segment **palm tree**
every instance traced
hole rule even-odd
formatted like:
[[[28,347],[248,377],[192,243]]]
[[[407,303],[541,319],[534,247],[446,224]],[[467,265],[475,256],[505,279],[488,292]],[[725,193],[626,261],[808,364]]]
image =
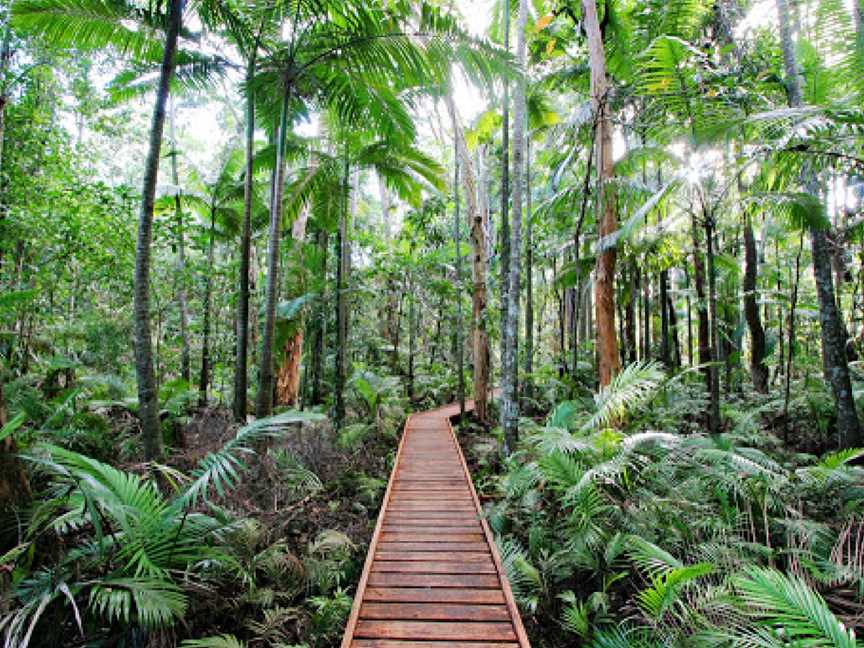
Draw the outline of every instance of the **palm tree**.
[[[473,327],[472,340],[474,413],[478,420],[485,423],[488,419],[488,401],[490,362],[490,354],[487,318],[487,248],[486,231],[488,224],[488,213],[483,205],[479,204],[477,180],[474,171],[472,158],[467,145],[465,135],[451,91],[449,88],[444,94],[444,99],[452,124],[454,132],[456,161],[459,165],[466,202],[466,217],[468,221],[472,251],[473,278],[472,301],[472,313]]]
[[[237,181],[242,162],[239,149],[229,148],[225,153],[223,163],[214,179],[203,183],[201,198],[198,205],[208,223],[207,234],[207,267],[205,281],[204,307],[202,323],[202,339],[201,362],[199,378],[199,406],[206,406],[211,378],[211,351],[210,344],[212,313],[212,301],[216,239],[219,233],[223,239],[229,233],[236,235],[237,229],[238,202],[245,191],[245,177],[242,187]]]
[[[598,235],[602,239],[613,234],[618,228],[613,184],[614,168],[612,153],[612,127],[605,50],[595,0],[583,0],[583,12],[585,28],[587,34],[591,75],[591,98],[595,115],[596,129],[595,133],[599,192]],[[606,246],[597,256],[594,290],[597,326],[596,330],[600,386],[607,386],[620,369],[620,360],[615,322],[615,269],[617,253],[615,246]]]
[[[267,283],[256,412],[260,416],[271,412],[273,399],[273,364],[278,278],[279,240],[282,224],[282,201],[285,166],[284,143],[291,124],[298,115],[314,107],[331,111],[337,115],[341,125],[358,128],[374,128],[385,139],[409,141],[414,137],[413,125],[393,89],[394,83],[401,90],[439,82],[447,76],[451,60],[458,59],[475,76],[487,78],[504,68],[494,49],[465,35],[450,16],[424,3],[416,15],[403,6],[387,6],[380,2],[356,4],[331,1],[312,5],[299,2],[289,18],[289,39],[279,44],[261,65],[262,70],[255,82],[257,87],[279,87],[279,127],[276,138],[276,183],[271,206]]]
[[[809,229],[814,276],[819,304],[824,374],[834,394],[840,448],[859,447],[864,440],[855,405],[846,353],[846,335],[836,301],[832,272],[830,244],[826,227],[812,224]],[[786,77],[787,96],[790,107],[796,109],[804,105],[804,101],[790,20],[787,0],[776,0],[780,31],[780,39]],[[813,196],[819,196],[818,181],[812,169],[805,167],[802,173],[802,179],[808,193]]]
[[[419,207],[423,190],[443,191],[442,170],[436,162],[417,149],[396,130],[390,138],[377,137],[373,131],[363,131],[340,122],[341,118],[337,112],[329,110],[325,117],[332,140],[331,149],[340,152],[335,154],[326,148],[310,150],[306,155],[315,162],[298,170],[286,187],[285,208],[292,219],[306,209],[318,228],[335,231],[336,262],[335,312],[337,344],[335,356],[334,423],[339,428],[344,421],[344,388],[347,382],[347,342],[349,326],[349,312],[347,298],[349,290],[348,278],[352,216],[352,170],[371,169],[397,197]],[[404,108],[395,106],[391,116],[398,120]]]
[[[505,442],[505,451],[515,448],[518,437],[518,344],[520,293],[522,204],[524,189],[524,174],[526,142],[526,81],[524,75],[527,58],[526,29],[527,23],[527,0],[520,0],[517,24],[517,40],[516,59],[524,74],[517,81],[514,102],[512,193],[508,275],[506,279],[508,295],[507,308],[503,329],[501,421]],[[501,216],[506,221],[508,216],[505,210]]]
[[[242,422],[246,421],[247,408],[249,332],[250,272],[253,205],[254,201],[256,105],[255,76],[262,46],[275,41],[280,28],[279,14],[276,6],[255,4],[237,4],[221,2],[212,2],[203,4],[200,12],[203,20],[212,29],[221,31],[237,48],[244,63],[244,81],[242,89],[245,106],[244,152],[245,156],[243,207],[243,215],[240,233],[240,250],[236,323],[236,350],[234,372],[232,409],[235,420]]]
[[[150,310],[150,265],[153,215],[162,141],[169,93],[179,60],[185,67],[184,80],[200,80],[200,74],[212,74],[211,61],[190,52],[177,52],[186,0],[168,0],[166,17],[161,4],[143,9],[120,0],[73,0],[19,0],[12,7],[13,23],[21,29],[39,34],[58,45],[89,49],[109,47],[145,66],[159,62],[155,88],[155,97],[145,161],[136,250],[133,315],[139,408],[145,459],[155,459],[161,454],[162,445],[151,335]],[[140,92],[152,88],[153,84],[146,81],[136,86],[130,83],[141,76],[137,73],[121,75],[122,80],[131,86],[130,92]]]

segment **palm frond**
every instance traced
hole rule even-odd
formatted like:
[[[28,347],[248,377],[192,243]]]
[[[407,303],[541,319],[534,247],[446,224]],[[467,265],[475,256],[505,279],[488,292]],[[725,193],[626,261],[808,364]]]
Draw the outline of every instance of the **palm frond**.
[[[180,648],[246,648],[245,642],[241,641],[231,634],[223,634],[223,635],[207,637],[199,639],[193,639],[185,640],[180,644]]]
[[[808,587],[804,581],[796,577],[788,576],[770,568],[752,567],[733,580],[740,601],[746,614],[767,628],[780,629],[785,640],[797,645],[820,646],[832,646],[838,648],[858,648],[854,632],[844,626],[831,611],[821,596]]]
[[[122,0],[18,0],[12,4],[12,22],[18,29],[33,34],[37,34],[57,46],[87,50],[96,50],[112,46],[120,55],[140,60],[160,61],[163,47],[158,30],[153,29],[153,19],[133,3]],[[129,25],[130,20],[138,23],[141,28],[137,29]]]
[[[289,411],[267,418],[258,420],[241,428],[234,437],[218,451],[210,453],[201,460],[198,466],[192,473],[193,480],[180,497],[183,506],[194,505],[201,499],[206,499],[212,490],[221,496],[239,480],[239,472],[246,468],[241,458],[253,454],[253,445],[268,438],[276,437],[288,427],[295,424],[325,420],[324,416],[316,413],[295,411]]]
[[[91,589],[90,598],[91,608],[111,623],[116,622],[125,624],[136,623],[148,628],[156,628],[169,626],[184,616],[187,605],[187,598],[180,589],[168,581],[151,579],[115,578],[102,580]]]
[[[588,431],[600,429],[625,418],[628,413],[647,402],[653,395],[664,378],[663,370],[657,362],[638,362],[627,366],[605,387],[595,397],[595,411],[581,427],[582,431]]]

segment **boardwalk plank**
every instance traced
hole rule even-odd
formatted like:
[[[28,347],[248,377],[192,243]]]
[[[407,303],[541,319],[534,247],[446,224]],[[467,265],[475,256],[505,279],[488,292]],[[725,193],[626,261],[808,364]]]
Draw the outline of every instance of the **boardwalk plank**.
[[[365,593],[365,600],[395,603],[402,602],[485,604],[505,604],[505,598],[502,591],[493,589],[427,588],[418,588],[400,587],[396,588],[380,587],[369,587]]]
[[[483,518],[467,467],[447,417],[459,412],[453,406],[410,417],[401,442],[342,643],[342,648],[530,648],[488,526]]]
[[[497,574],[490,555],[486,561],[470,561],[448,562],[435,560],[419,561],[384,561],[376,560],[371,568],[373,572],[417,573],[428,574]]]
[[[510,618],[509,612],[505,605],[434,604],[430,603],[379,603],[371,602],[362,604],[360,615],[360,619],[370,619],[387,620],[391,619],[408,620],[439,620],[462,621],[501,621],[508,622]]]
[[[351,643],[351,648],[519,648],[519,644],[515,643],[489,642],[459,642],[449,641],[445,644],[435,641],[415,641],[393,640],[371,639],[359,639]]]
[[[359,638],[372,638],[438,640],[493,640],[512,641],[517,638],[510,622],[478,622],[474,623],[435,621],[402,621],[392,620],[382,621],[361,619],[357,625],[355,636]]]

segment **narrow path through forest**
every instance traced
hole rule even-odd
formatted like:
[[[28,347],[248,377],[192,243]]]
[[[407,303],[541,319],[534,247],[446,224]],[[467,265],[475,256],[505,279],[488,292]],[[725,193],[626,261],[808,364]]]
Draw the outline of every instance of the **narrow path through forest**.
[[[449,420],[460,411],[457,404],[410,416],[407,422],[342,643],[342,648],[527,648],[529,643],[489,529],[481,510],[468,469]]]

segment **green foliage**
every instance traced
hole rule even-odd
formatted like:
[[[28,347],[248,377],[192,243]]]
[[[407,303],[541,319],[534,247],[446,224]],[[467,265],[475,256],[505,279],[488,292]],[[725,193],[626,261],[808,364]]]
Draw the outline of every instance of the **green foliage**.
[[[817,590],[841,582],[857,587],[860,580],[855,553],[856,516],[847,517],[843,529],[836,529],[836,510],[856,511],[863,495],[856,485],[862,470],[851,466],[860,455],[858,449],[793,460],[776,452],[777,445],[763,433],[751,436],[749,412],[730,410],[729,417],[740,422],[736,430],[710,438],[703,434],[639,431],[656,418],[683,427],[684,421],[669,419],[668,407],[677,412],[677,392],[688,393],[683,382],[666,383],[661,401],[652,372],[631,372],[589,401],[572,401],[553,409],[546,422],[576,428],[575,434],[559,427],[540,428],[525,437],[497,481],[502,498],[487,513],[524,615],[558,625],[562,631],[594,646],[724,645],[773,646],[799,640],[802,645],[856,645],[854,638]],[[616,413],[608,417],[619,429],[582,425],[593,418],[598,405]],[[780,555],[793,561],[796,576],[776,571]],[[634,610],[625,626],[617,628],[623,608]],[[747,446],[742,440],[753,438],[761,447]]]
[[[756,636],[771,643],[767,645],[786,645],[790,641],[803,646],[833,646],[839,648],[855,648],[859,645],[852,630],[846,628],[830,610],[820,595],[813,591],[799,578],[787,576],[772,569],[753,567],[733,580],[745,613],[767,629]]]
[[[35,540],[48,533],[67,540],[87,531],[89,538],[72,545],[56,564],[18,575],[12,594],[19,603],[0,618],[0,625],[8,643],[26,648],[38,622],[53,603],[65,601],[71,606],[81,629],[84,609],[87,616],[118,627],[166,628],[182,618],[187,610],[189,581],[177,577],[180,573],[206,579],[215,565],[246,575],[246,580],[254,584],[258,569],[291,581],[295,562],[283,559],[286,550],[277,544],[255,553],[260,533],[251,528],[244,545],[252,548],[247,568],[234,554],[227,539],[232,534],[232,521],[196,511],[195,505],[208,499],[212,490],[223,494],[226,484],[236,485],[244,466],[238,457],[253,454],[252,443],[275,436],[289,424],[321,418],[314,415],[289,412],[245,426],[220,450],[205,457],[175,497],[168,499],[157,488],[155,482],[60,447],[44,444],[33,447],[30,459],[49,480],[49,497],[35,505],[26,537]],[[351,546],[344,537],[324,534],[310,549],[308,573],[317,573],[315,586],[328,591],[324,578],[340,580],[338,568]],[[295,464],[288,467],[298,485],[321,487],[316,478]],[[21,551],[6,555],[3,560],[23,562],[27,554]]]

